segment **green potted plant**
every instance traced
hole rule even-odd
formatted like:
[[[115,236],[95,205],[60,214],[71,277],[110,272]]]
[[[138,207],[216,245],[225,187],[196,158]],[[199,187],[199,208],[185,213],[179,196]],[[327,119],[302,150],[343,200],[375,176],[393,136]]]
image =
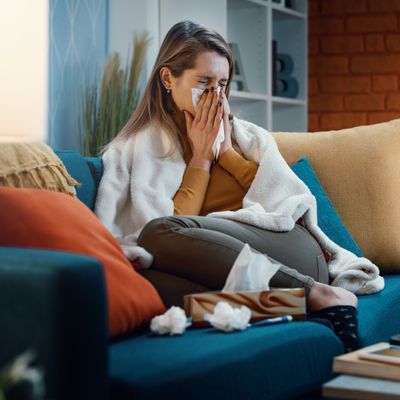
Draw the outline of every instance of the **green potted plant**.
[[[133,56],[128,58],[125,68],[121,68],[120,55],[115,52],[109,56],[108,62],[104,65],[101,81],[96,74],[96,79],[90,86],[86,88],[83,97],[81,118],[82,120],[81,151],[85,156],[96,156],[103,146],[112,140],[125,124],[137,106],[140,96],[138,85],[139,80],[148,45],[150,40],[147,32],[139,35],[134,34],[133,47]]]

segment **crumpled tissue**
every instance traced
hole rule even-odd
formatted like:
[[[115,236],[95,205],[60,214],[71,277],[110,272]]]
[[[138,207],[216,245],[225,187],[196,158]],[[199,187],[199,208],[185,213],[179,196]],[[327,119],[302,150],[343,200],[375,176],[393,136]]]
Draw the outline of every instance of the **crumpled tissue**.
[[[249,322],[251,317],[251,312],[249,308],[245,306],[237,307],[233,307],[228,303],[224,301],[219,301],[214,309],[213,314],[206,313],[203,318],[210,323],[213,327],[226,332],[231,332],[235,330],[243,330],[250,326]]]
[[[212,147],[213,153],[215,158],[217,159],[219,154],[221,143],[224,141],[225,137],[223,120],[221,120],[221,124],[216,138]],[[195,110],[196,108],[201,96],[204,91],[203,89],[196,88],[192,88],[192,100]],[[220,92],[221,88],[219,85],[216,90],[218,94]]]
[[[154,334],[161,335],[169,334],[172,335],[180,335],[184,332],[187,327],[191,325],[191,321],[187,318],[185,313],[183,309],[176,306],[172,306],[163,314],[155,317],[151,320],[150,329]]]
[[[269,284],[270,280],[276,273],[282,264],[277,261],[272,259],[265,254],[257,253],[251,250],[250,246],[246,243],[236,259],[231,269],[224,286],[221,292],[228,292],[258,290],[269,290]]]

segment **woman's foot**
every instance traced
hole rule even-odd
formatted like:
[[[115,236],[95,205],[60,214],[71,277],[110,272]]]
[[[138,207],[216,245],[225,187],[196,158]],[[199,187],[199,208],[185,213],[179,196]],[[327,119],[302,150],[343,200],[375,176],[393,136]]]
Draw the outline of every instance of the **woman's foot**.
[[[308,309],[311,311],[317,311],[321,309],[333,306],[342,305],[349,305],[355,307],[359,304],[356,295],[346,289],[317,282],[315,282],[311,289],[307,298],[308,304]]]
[[[358,348],[358,327],[357,310],[358,300],[356,296],[348,290],[338,287],[331,286],[316,282],[311,289],[308,296],[308,320],[326,325],[331,328],[343,344],[346,352],[352,351]]]

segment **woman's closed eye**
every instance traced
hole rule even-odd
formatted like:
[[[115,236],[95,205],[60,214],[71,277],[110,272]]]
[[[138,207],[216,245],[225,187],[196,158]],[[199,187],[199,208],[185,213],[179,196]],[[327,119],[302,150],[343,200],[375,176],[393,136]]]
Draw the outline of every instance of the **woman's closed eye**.
[[[205,84],[209,84],[208,83],[207,81],[199,81],[199,83],[207,85]],[[221,87],[225,87],[227,85],[223,83],[219,83],[219,84]]]

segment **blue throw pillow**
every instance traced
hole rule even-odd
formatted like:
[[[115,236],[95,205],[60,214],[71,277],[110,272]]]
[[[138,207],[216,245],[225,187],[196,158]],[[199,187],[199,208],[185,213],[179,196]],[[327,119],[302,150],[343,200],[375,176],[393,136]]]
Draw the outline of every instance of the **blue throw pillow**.
[[[104,168],[103,167],[103,162],[101,157],[84,157],[91,172],[95,183],[97,189],[98,187],[102,177]]]
[[[295,173],[309,188],[312,194],[316,197],[317,207],[318,225],[325,234],[338,245],[350,251],[360,257],[364,255],[344,225],[333,205],[321,185],[307,157],[303,157],[290,167]]]
[[[81,186],[76,189],[78,198],[88,207],[93,210],[94,208],[97,191],[96,183],[85,159],[80,153],[74,151],[64,150],[55,150],[55,154],[59,157],[73,178],[80,182]]]

